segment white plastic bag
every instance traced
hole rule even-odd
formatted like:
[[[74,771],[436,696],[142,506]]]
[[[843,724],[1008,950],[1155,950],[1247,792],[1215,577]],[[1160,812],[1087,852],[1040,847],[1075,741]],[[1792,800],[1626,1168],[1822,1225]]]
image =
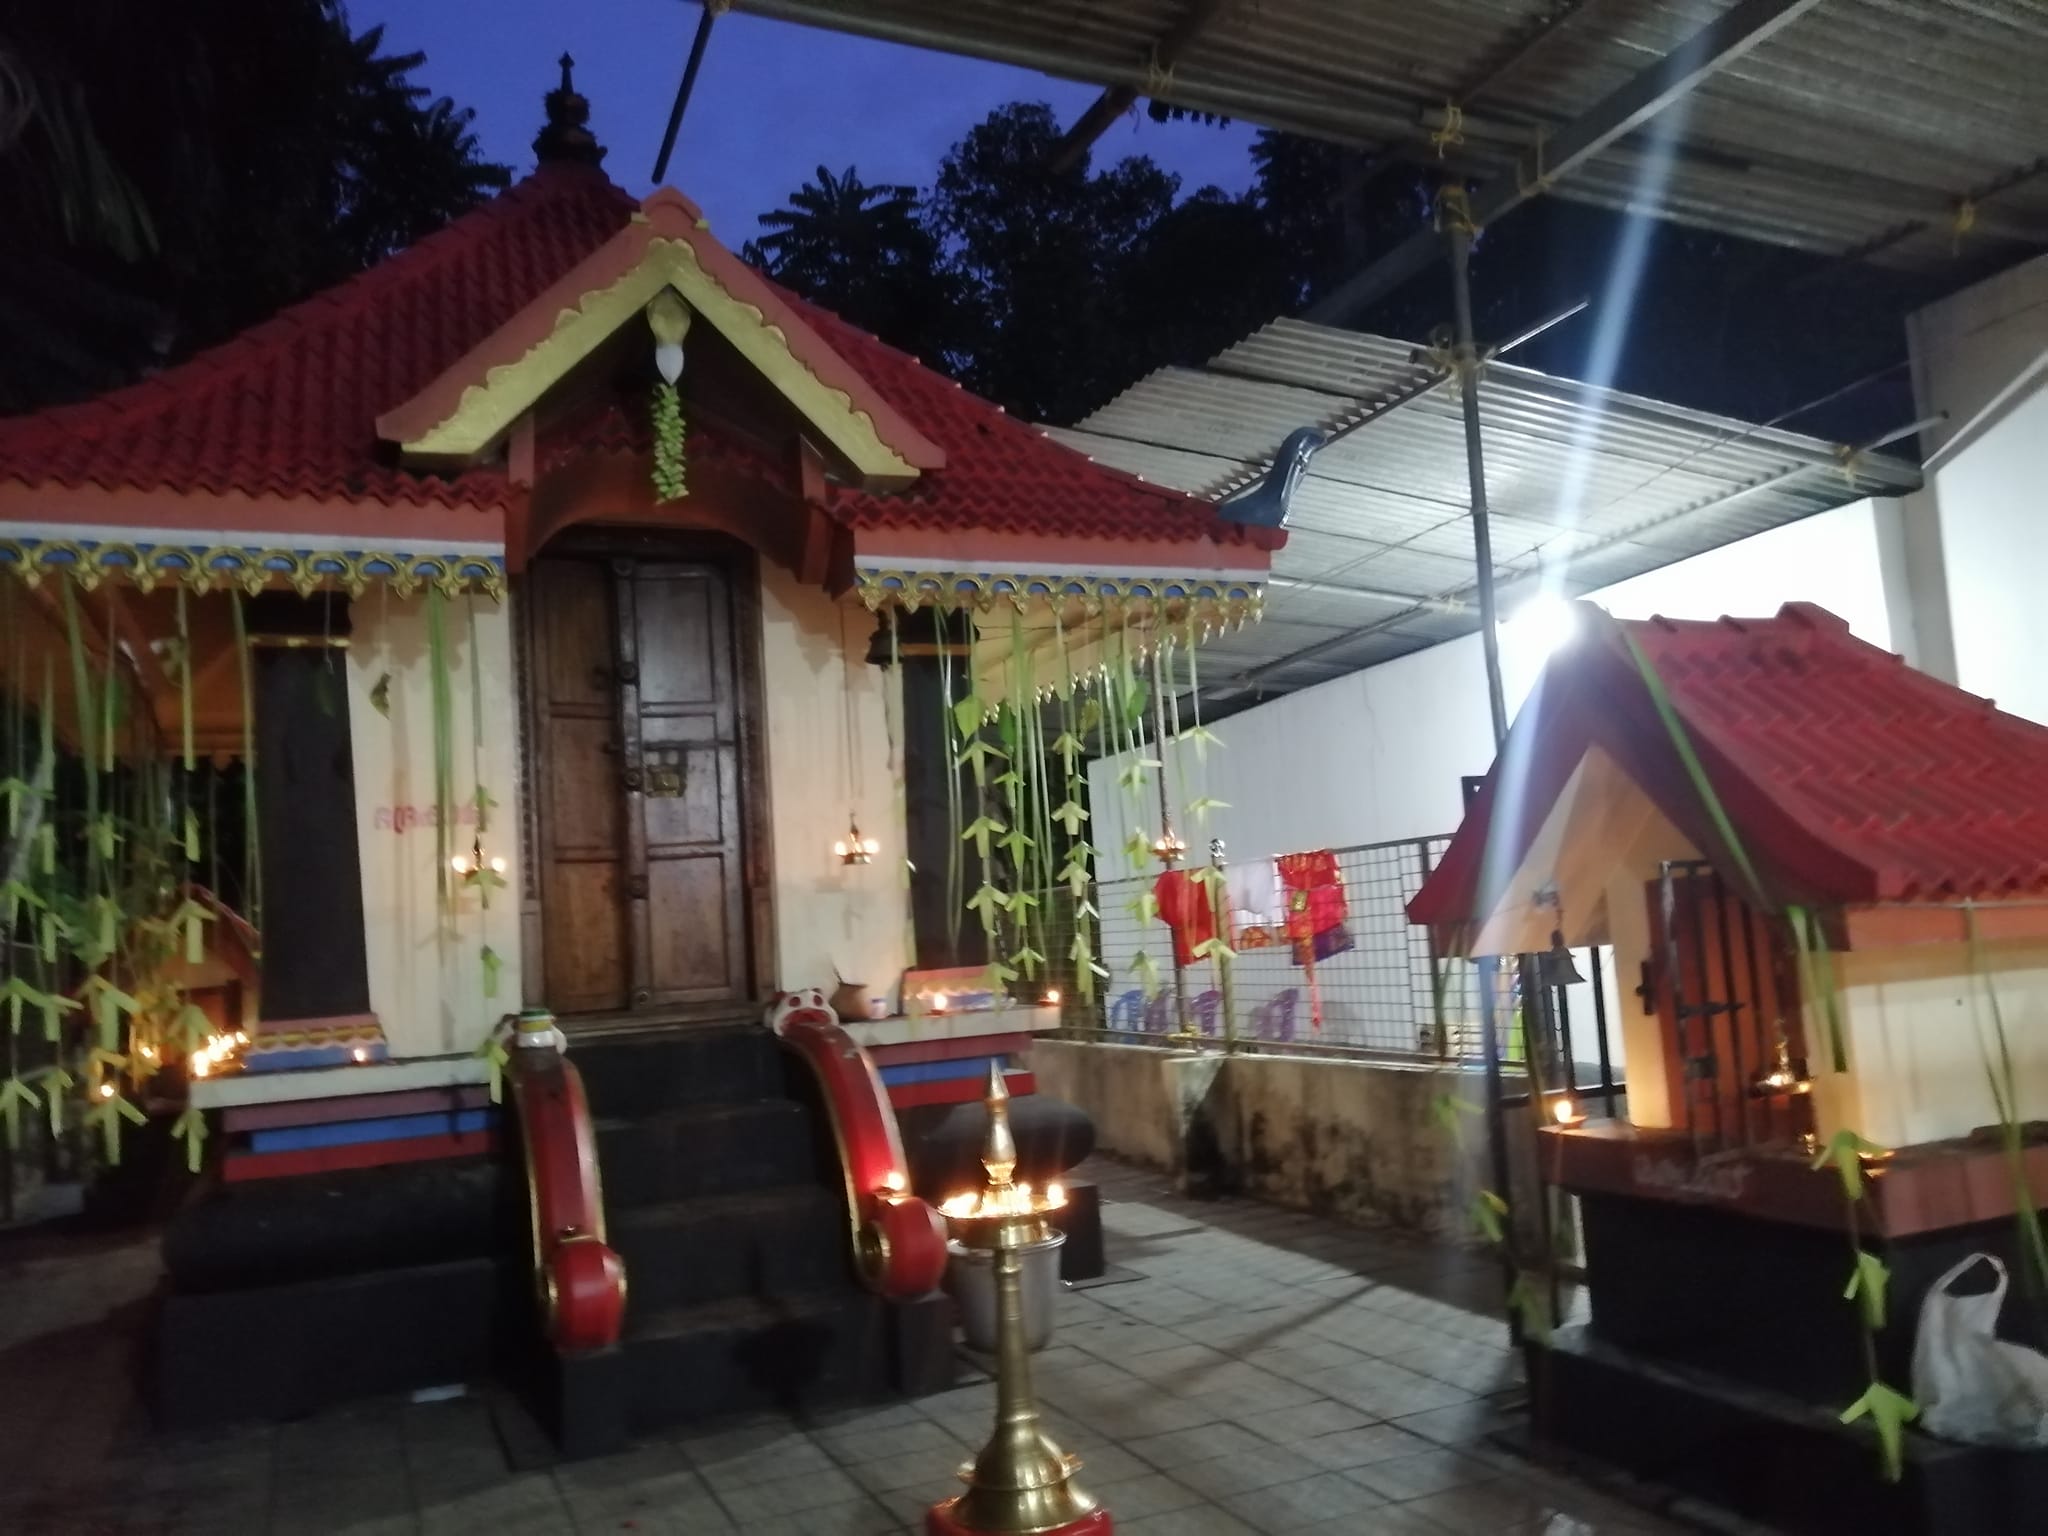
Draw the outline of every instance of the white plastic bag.
[[[1995,1328],[2007,1287],[2006,1266],[1995,1256],[1979,1253],[1960,1261],[1932,1285],[1923,1303],[1913,1357],[1912,1384],[1921,1428],[1943,1439],[1985,1445],[2037,1447],[2048,1445],[2048,1355],[1996,1338]],[[1991,1292],[1972,1295],[1953,1295],[1950,1288],[1967,1270],[1980,1263],[1990,1264],[1998,1276]]]

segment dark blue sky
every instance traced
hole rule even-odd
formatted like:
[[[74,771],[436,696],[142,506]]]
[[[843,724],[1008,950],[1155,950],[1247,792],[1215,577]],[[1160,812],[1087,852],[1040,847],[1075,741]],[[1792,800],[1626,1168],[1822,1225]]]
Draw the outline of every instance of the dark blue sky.
[[[945,151],[991,108],[1015,99],[1047,101],[1069,123],[1094,99],[1095,89],[1019,70],[732,14],[718,20],[667,178],[703,207],[716,234],[734,248],[756,232],[755,216],[781,203],[822,161],[836,171],[852,164],[866,181],[929,184]],[[593,102],[592,127],[610,152],[605,169],[636,195],[645,190],[700,9],[682,0],[356,0],[348,10],[357,29],[384,22],[388,51],[424,50],[428,60],[415,79],[477,112],[477,133],[487,154],[524,174],[532,165],[530,142],[541,121],[541,98],[557,79],[556,57],[565,49],[575,56],[577,87]],[[1097,159],[1143,152],[1182,177],[1184,194],[1209,181],[1237,191],[1250,183],[1249,128],[1153,123],[1141,113],[1112,127],[1098,144]]]

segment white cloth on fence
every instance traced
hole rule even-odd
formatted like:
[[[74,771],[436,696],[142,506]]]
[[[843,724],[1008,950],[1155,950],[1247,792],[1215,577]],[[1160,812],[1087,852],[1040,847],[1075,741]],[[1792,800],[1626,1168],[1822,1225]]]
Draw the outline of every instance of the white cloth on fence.
[[[1931,1286],[1922,1305],[1912,1364],[1912,1395],[1920,1408],[1919,1427],[1943,1439],[1983,1445],[2040,1447],[2048,1444],[2048,1356],[1994,1336],[2007,1286],[2005,1264],[1990,1254],[1976,1253],[1956,1264]],[[1991,1265],[1997,1277],[1992,1291],[1958,1296],[1950,1288],[1965,1272],[1980,1262]]]
[[[1234,929],[1241,930],[1251,927],[1275,928],[1281,924],[1284,911],[1284,899],[1275,861],[1271,857],[1229,864],[1225,871],[1227,900]]]

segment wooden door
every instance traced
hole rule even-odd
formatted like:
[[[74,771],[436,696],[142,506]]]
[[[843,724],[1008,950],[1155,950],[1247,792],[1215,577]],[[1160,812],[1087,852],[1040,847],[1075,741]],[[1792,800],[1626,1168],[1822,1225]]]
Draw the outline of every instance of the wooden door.
[[[1704,865],[1682,864],[1644,886],[1653,943],[1649,981],[1667,1044],[1666,1075],[1675,1124],[1723,1148],[1782,1140],[1811,1127],[1811,1104],[1799,1095],[1761,1091],[1757,1081],[1773,1069],[1781,1029],[1791,1058],[1804,1059],[1803,1029],[1778,934]]]
[[[612,583],[605,566],[597,562],[536,561],[528,577],[535,760],[532,773],[538,809],[545,1004],[561,1014],[624,1009],[630,997],[624,904],[626,889],[624,810],[618,751],[618,711]]]
[[[719,564],[617,559],[536,561],[531,578],[536,777],[540,819],[544,997],[562,1015],[646,1010],[671,1018],[741,1002],[750,995],[738,673],[730,576]]]
[[[731,594],[724,570],[710,565],[619,561],[617,567],[616,606],[621,685],[619,691],[627,799],[628,947],[636,1006],[736,1002],[747,995],[746,893],[741,830],[739,736]]]

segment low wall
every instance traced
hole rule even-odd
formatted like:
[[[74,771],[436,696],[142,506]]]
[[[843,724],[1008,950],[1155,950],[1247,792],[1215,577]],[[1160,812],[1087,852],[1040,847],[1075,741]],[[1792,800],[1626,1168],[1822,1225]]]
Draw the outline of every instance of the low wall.
[[[1040,1089],[1084,1108],[1095,1122],[1099,1149],[1168,1173],[1187,1186],[1225,1189],[1316,1213],[1463,1240],[1473,1237],[1470,1211],[1477,1192],[1492,1183],[1483,1118],[1483,1080],[1479,1072],[1300,1056],[1184,1052],[1070,1040],[1039,1040],[1031,1058]],[[1518,1213],[1533,1210],[1535,1185],[1529,1160],[1526,1110],[1508,1115],[1514,1205]],[[1458,1111],[1455,1138],[1437,1109],[1444,1095],[1453,1095],[1473,1112]]]

